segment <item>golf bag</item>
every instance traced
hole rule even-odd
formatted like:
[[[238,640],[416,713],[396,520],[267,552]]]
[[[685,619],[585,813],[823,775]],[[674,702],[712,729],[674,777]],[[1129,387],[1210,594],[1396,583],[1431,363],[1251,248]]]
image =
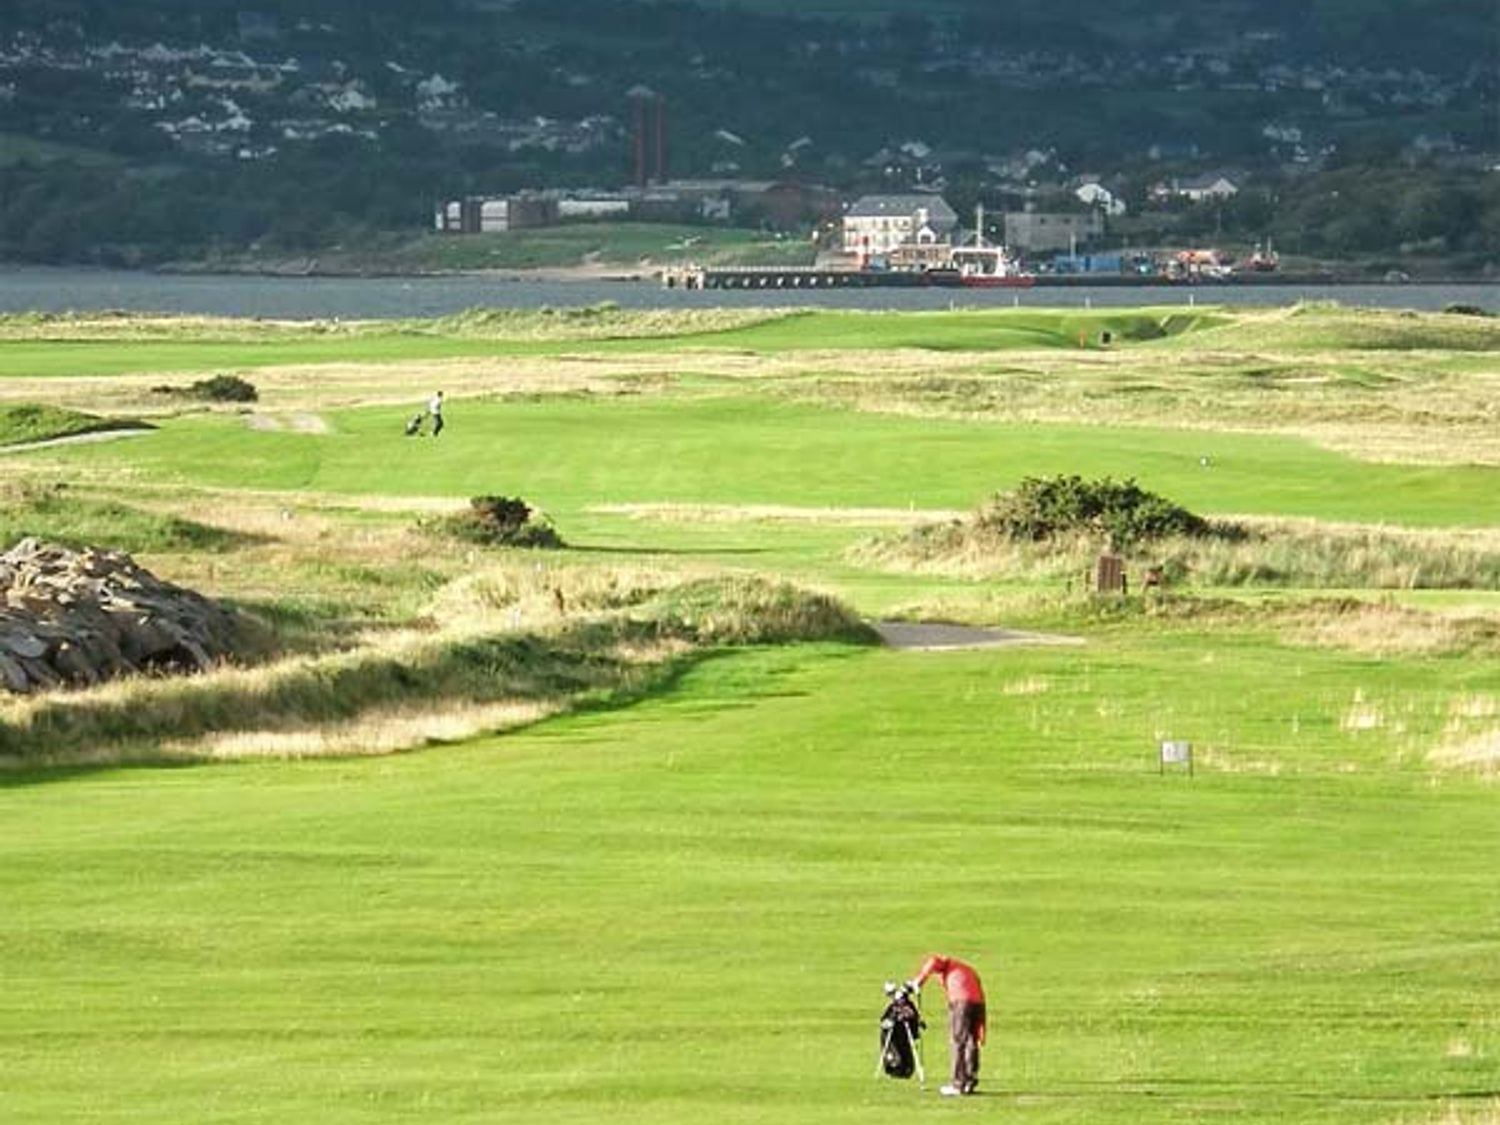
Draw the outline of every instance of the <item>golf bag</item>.
[[[880,1052],[878,1072],[893,1078],[909,1079],[914,1073],[925,1083],[925,1074],[921,1058],[920,1037],[925,1024],[921,1017],[916,995],[908,986],[887,983],[885,987],[888,1002],[880,1017]]]

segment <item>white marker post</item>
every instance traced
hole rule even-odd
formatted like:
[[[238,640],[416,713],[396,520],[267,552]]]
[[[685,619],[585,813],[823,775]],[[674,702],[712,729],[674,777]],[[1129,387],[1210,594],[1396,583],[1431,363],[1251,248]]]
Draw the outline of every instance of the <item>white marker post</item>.
[[[1178,740],[1163,740],[1160,744],[1160,774],[1165,775],[1168,766],[1186,766],[1188,775],[1193,777],[1193,754],[1191,742]]]

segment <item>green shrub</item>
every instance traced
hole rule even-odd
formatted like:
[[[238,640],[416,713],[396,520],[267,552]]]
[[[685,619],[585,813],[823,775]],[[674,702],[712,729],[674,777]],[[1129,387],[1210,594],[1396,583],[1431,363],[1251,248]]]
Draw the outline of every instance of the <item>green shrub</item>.
[[[440,520],[440,530],[462,540],[486,546],[557,548],[563,546],[563,541],[549,519],[537,512],[522,499],[496,495],[471,497],[469,510]]]
[[[1205,520],[1158,495],[1142,489],[1132,478],[1119,482],[1107,477],[1093,481],[1073,475],[1044,478],[1025,478],[1014,491],[997,495],[978,513],[978,527],[1012,540],[1037,542],[1083,533],[1107,536],[1113,547],[1170,537],[1197,537],[1209,534],[1216,529]]]
[[[177,395],[201,401],[216,402],[256,402],[259,394],[253,384],[237,376],[221,374],[202,380],[198,380],[186,387],[174,387],[166,384],[152,388],[155,393]]]

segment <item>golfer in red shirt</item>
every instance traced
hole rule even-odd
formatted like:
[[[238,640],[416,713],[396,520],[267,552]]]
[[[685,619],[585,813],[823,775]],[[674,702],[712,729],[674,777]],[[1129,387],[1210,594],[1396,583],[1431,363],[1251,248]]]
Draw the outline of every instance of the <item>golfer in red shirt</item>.
[[[980,1056],[979,1047],[985,1041],[986,1009],[984,992],[977,973],[971,966],[959,960],[934,954],[927,958],[911,984],[917,990],[931,976],[938,976],[943,984],[948,1004],[950,1041],[952,1054],[952,1080],[939,1091],[945,1096],[962,1096],[972,1094],[977,1086]]]

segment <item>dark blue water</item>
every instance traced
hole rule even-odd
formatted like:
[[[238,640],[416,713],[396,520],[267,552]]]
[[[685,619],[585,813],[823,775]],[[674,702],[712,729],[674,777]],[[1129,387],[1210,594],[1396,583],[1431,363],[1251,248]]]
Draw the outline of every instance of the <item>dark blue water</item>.
[[[321,318],[374,319],[436,316],[478,307],[532,308],[589,306],[608,301],[632,309],[732,307],[807,307],[908,310],[997,307],[1063,308],[1185,305],[1285,306],[1303,301],[1335,301],[1348,306],[1439,310],[1458,303],[1500,312],[1500,286],[1489,284],[1434,285],[1416,284],[1302,286],[1204,286],[1191,288],[1037,288],[1020,292],[1013,290],[869,289],[769,292],[667,290],[646,281],[566,281],[460,276],[416,278],[349,278],[161,275],[137,272],[20,267],[0,268],[0,312],[128,311],[301,319]]]

